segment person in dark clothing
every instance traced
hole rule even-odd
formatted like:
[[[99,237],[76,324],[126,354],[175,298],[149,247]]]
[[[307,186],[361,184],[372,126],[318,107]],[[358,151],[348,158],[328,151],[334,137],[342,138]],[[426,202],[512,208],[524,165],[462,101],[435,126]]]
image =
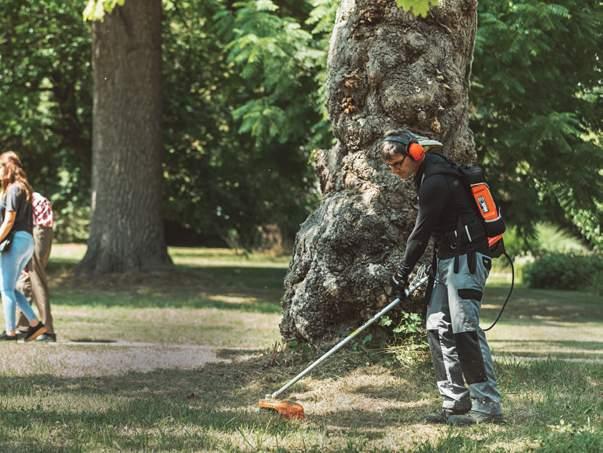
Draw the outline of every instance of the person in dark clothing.
[[[430,238],[434,238],[437,257],[433,271],[434,281],[428,302],[426,328],[439,391],[443,401],[442,410],[425,418],[428,422],[461,425],[502,421],[501,405],[490,350],[484,333],[479,326],[481,299],[492,261],[483,222],[475,207],[475,202],[458,176],[453,174],[451,161],[436,152],[425,153],[425,148],[442,144],[404,130],[387,132],[382,145],[382,157],[393,173],[402,179],[413,177],[418,195],[418,212],[414,228],[408,239],[403,259],[399,269],[392,277],[394,289],[402,295],[408,284],[408,279],[414,267],[425,251]]]
[[[47,331],[46,327],[39,321],[22,293],[16,289],[17,279],[31,258],[34,250],[32,208],[31,200],[33,191],[28,181],[20,160],[16,153],[9,151],[0,154],[0,180],[1,184],[0,207],[0,213],[2,218],[0,226],[0,243],[10,238],[10,245],[5,247],[0,253],[0,291],[4,307],[5,331],[0,337],[0,341],[16,341],[16,309],[17,305],[27,318],[30,327],[24,336],[24,341],[32,341]]]

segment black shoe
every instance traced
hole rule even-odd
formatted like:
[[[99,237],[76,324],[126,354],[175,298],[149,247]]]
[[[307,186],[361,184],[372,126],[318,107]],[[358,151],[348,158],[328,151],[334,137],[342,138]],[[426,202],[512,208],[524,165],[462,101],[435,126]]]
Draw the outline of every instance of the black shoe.
[[[25,342],[30,342],[34,340],[41,335],[46,333],[48,329],[47,328],[44,324],[40,322],[34,327],[30,327],[24,339]]]
[[[0,336],[0,341],[17,341],[17,335],[8,335],[5,330]]]
[[[56,334],[54,333],[47,333],[40,335],[36,340],[36,342],[56,342]]]
[[[483,423],[495,423],[497,424],[504,423],[504,420],[502,414],[489,414],[476,411],[471,411],[465,415],[454,415],[450,416],[447,420],[447,424],[451,425],[460,426],[465,426]]]
[[[438,411],[427,415],[424,419],[425,422],[433,424],[444,424],[448,422],[449,418],[454,415],[463,415],[470,411],[468,409],[464,410],[448,409],[442,409]]]

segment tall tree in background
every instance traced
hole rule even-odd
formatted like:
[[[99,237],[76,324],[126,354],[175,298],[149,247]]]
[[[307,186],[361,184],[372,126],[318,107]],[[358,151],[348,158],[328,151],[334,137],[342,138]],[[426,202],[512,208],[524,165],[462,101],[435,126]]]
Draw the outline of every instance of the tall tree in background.
[[[97,273],[135,271],[164,266],[170,262],[165,242],[161,214],[161,168],[162,146],[161,121],[161,0],[129,0],[123,5],[93,24],[93,77],[94,81],[93,132],[92,218],[87,252],[79,267],[80,271]]]
[[[302,220],[317,206],[316,178],[308,164],[314,148],[328,148],[333,139],[326,109],[326,52],[339,0],[240,0],[162,0],[162,90],[165,95],[162,129],[165,148],[162,216],[169,225],[168,239],[183,239],[182,230],[194,231],[196,244],[224,245],[224,238],[237,237],[243,246],[254,246],[259,226],[276,223],[287,238],[292,238]],[[603,46],[603,9],[596,0],[518,0],[513,2],[479,1],[479,20],[471,94],[471,126],[476,135],[478,159],[485,165],[509,223],[519,227],[526,238],[537,222],[544,220],[573,229],[594,246],[602,247],[603,180],[600,176],[603,126],[600,50]],[[57,236],[62,242],[88,239],[90,216],[92,102],[91,29],[81,18],[83,0],[50,0],[42,2],[1,1],[0,10],[0,147],[20,151],[35,187],[52,198],[57,217]],[[100,20],[107,7],[115,7],[125,0],[89,0],[86,17]],[[419,14],[434,2],[427,0],[396,0]]]
[[[477,2],[473,0],[451,0],[432,10],[427,18],[419,19],[399,9],[393,0],[359,0],[341,2],[330,44],[328,68],[328,110],[337,144],[332,149],[319,153],[317,165],[324,197],[321,204],[303,223],[297,236],[293,256],[285,282],[284,309],[281,331],[284,337],[317,342],[345,326],[354,323],[388,301],[390,275],[401,260],[406,237],[413,227],[416,213],[414,187],[390,174],[380,158],[380,142],[385,130],[396,127],[406,127],[441,140],[446,153],[458,161],[473,161],[476,157],[473,137],[468,127],[468,97],[471,61],[475,36]]]

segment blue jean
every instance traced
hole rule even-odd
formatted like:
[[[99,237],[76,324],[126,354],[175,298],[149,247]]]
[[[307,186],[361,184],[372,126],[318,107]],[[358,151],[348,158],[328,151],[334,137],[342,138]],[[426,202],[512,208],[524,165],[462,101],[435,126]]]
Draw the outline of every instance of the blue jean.
[[[33,236],[25,231],[16,231],[13,241],[8,251],[0,253],[0,288],[2,300],[4,306],[5,328],[6,332],[11,332],[15,330],[16,326],[16,307],[18,306],[30,323],[38,319],[24,295],[20,291],[16,290],[17,279],[25,267],[32,257],[34,249],[34,243]]]

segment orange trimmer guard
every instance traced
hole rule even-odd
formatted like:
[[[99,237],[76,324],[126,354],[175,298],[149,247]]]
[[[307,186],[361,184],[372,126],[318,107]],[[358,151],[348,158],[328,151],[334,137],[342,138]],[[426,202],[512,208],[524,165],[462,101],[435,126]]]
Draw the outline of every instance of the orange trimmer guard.
[[[259,401],[258,406],[260,409],[271,410],[276,412],[285,418],[290,419],[304,419],[304,409],[301,404],[286,400],[265,399]]]

